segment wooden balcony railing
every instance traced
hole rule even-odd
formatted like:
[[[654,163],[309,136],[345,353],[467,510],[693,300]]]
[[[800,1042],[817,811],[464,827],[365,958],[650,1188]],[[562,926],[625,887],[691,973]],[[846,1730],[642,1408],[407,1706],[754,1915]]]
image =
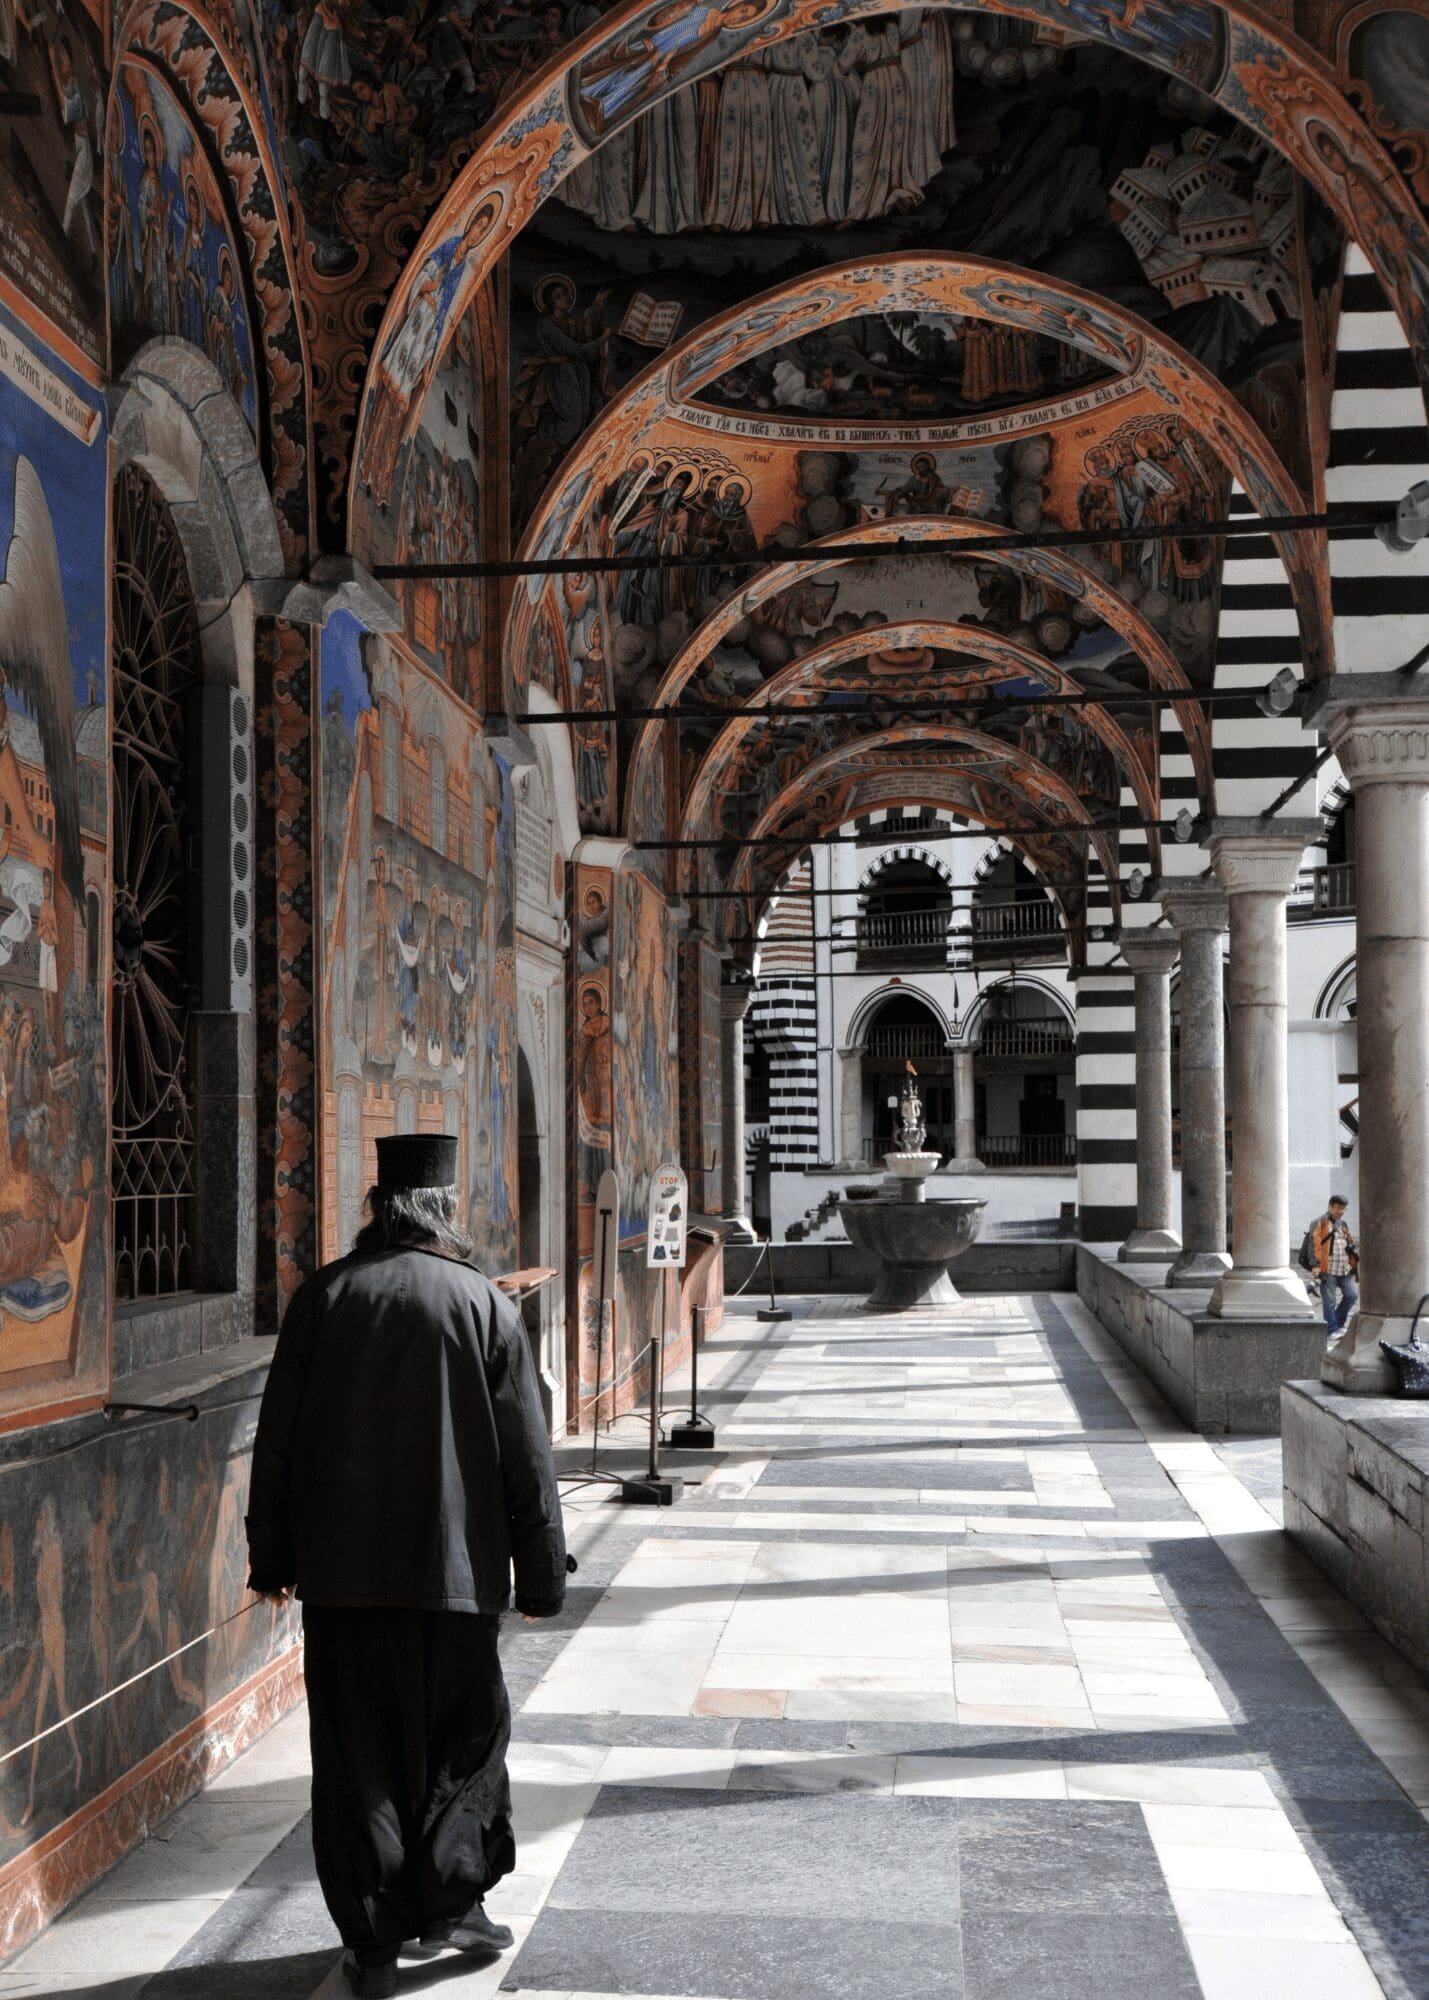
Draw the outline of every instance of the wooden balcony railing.
[[[1040,898],[1001,904],[974,902],[972,909],[972,934],[975,943],[1018,941],[1027,939],[1056,937],[1061,933],[1057,909],[1049,899],[1044,896]]]
[[[860,964],[910,963],[915,964],[942,963],[947,959],[948,936],[951,914],[949,910],[921,910],[908,912],[873,912],[862,916],[858,928],[858,959]]]
[[[868,1035],[867,1052],[869,1057],[883,1061],[924,1060],[945,1057],[949,1053],[946,1039],[933,1022],[879,1025],[875,1023]]]
[[[1076,1166],[1076,1140],[1073,1134],[1054,1135],[979,1135],[979,1156],[988,1167],[1028,1167],[1060,1170]]]
[[[1313,891],[1312,906],[1315,914],[1353,914],[1356,908],[1356,868],[1354,862],[1323,866],[1313,871]]]
[[[983,1028],[978,1042],[979,1052],[987,1056],[1056,1057],[1070,1056],[1074,1051],[1073,1033],[1068,1023],[1052,1020],[989,1022]]]

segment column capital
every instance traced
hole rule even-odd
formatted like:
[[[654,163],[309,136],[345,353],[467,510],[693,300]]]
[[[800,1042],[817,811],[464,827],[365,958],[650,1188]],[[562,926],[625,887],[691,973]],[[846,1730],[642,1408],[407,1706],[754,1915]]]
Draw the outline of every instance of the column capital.
[[[1329,707],[1324,712],[1322,725],[1346,777],[1355,791],[1377,782],[1410,783],[1422,786],[1429,782],[1429,703],[1419,696],[1399,701]]]
[[[1149,926],[1134,930],[1124,927],[1120,939],[1120,953],[1134,973],[1151,972],[1169,973],[1179,954],[1179,941],[1174,932],[1164,927]]]
[[[720,989],[720,1001],[721,1019],[725,1022],[743,1022],[751,1007],[755,989],[752,985],[723,985]]]
[[[1306,846],[1323,836],[1320,818],[1267,819],[1253,818],[1216,818],[1211,822],[1206,843],[1216,877],[1228,896],[1255,892],[1288,895],[1297,881]]]
[[[1178,936],[1197,930],[1223,932],[1228,928],[1229,908],[1226,893],[1219,883],[1209,877],[1162,878],[1155,884],[1153,893],[1161,903],[1169,922]]]

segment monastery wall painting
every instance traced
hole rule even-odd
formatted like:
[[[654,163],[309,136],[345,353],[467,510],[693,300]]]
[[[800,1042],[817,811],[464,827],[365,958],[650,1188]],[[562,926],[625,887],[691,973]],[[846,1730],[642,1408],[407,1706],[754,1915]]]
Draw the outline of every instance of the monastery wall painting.
[[[320,1255],[326,1259],[349,1250],[376,1170],[375,1140],[389,1133],[445,1131],[461,1139],[461,1178],[479,1262],[493,1275],[516,1262],[515,993],[512,794],[509,769],[491,754],[470,712],[398,648],[339,613],[322,634],[320,767],[323,836],[320,856],[322,1073]]]
[[[258,431],[258,405],[252,325],[240,275],[244,269],[211,168],[174,96],[156,73],[129,59],[120,68],[115,128],[107,158],[111,214],[109,249],[114,372],[118,374],[146,339],[158,335],[179,336],[206,353],[252,430]]]
[[[614,1317],[615,1375],[623,1375],[656,1324],[662,1275],[645,1268],[644,1251],[651,1176],[663,1162],[679,1160],[676,946],[666,899],[641,871],[579,864],[575,888],[578,935],[573,1021],[576,1122],[576,1212],[580,1395],[584,1401],[611,1378],[610,1333],[601,1360],[599,1310],[592,1283],[595,1202],[601,1176],[609,1166],[616,1171],[620,1206],[620,1260]]]
[[[102,399],[0,311],[0,952],[0,1416],[104,1393],[108,1379],[108,1058],[106,1025],[108,776],[106,545],[106,434]]]
[[[96,0],[79,0],[65,8],[0,0],[0,89],[7,107],[0,111],[0,174],[7,190],[0,219],[0,277],[33,303],[76,350],[76,358],[98,367],[103,358],[103,121],[107,93],[101,7]]]

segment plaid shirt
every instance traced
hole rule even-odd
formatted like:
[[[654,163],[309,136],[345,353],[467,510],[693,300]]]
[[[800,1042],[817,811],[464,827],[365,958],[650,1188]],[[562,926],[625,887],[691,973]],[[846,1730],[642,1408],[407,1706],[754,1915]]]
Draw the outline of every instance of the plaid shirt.
[[[1330,1235],[1328,1257],[1328,1275],[1343,1277],[1353,1272],[1352,1253],[1354,1246],[1348,1223],[1345,1219],[1335,1220],[1327,1215],[1326,1219],[1330,1224]]]

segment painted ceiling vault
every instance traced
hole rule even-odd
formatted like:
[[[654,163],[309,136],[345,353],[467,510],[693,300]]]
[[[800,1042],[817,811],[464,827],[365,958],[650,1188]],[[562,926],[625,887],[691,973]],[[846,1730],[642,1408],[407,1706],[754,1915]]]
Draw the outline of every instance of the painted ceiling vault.
[[[444,0],[387,13],[360,0],[147,1],[112,18],[107,260],[116,359],[163,331],[206,345],[271,466],[288,556],[349,552],[370,565],[585,556],[625,567],[497,582],[440,575],[397,582],[409,650],[474,710],[523,712],[537,687],[567,712],[583,827],[640,841],[643,868],[668,893],[736,880],[756,901],[779,871],[740,843],[830,826],[894,778],[990,826],[1015,825],[1075,931],[1094,854],[1117,896],[1116,818],[1130,809],[1159,843],[1162,734],[1173,729],[1206,809],[1215,804],[1210,721],[1225,544],[1205,527],[1244,499],[1264,516],[1321,504],[1336,316],[1346,240],[1357,240],[1421,356],[1429,349],[1429,111],[1422,12],[1350,0],[987,0],[980,6],[872,5],[869,0]],[[1332,671],[1333,623],[1315,542],[1303,532],[1266,545],[1291,594],[1305,672]],[[98,258],[71,203],[53,245],[56,295],[81,338]],[[978,541],[1004,530],[1104,534],[1076,548],[978,552]],[[36,242],[66,165],[32,146]]]

